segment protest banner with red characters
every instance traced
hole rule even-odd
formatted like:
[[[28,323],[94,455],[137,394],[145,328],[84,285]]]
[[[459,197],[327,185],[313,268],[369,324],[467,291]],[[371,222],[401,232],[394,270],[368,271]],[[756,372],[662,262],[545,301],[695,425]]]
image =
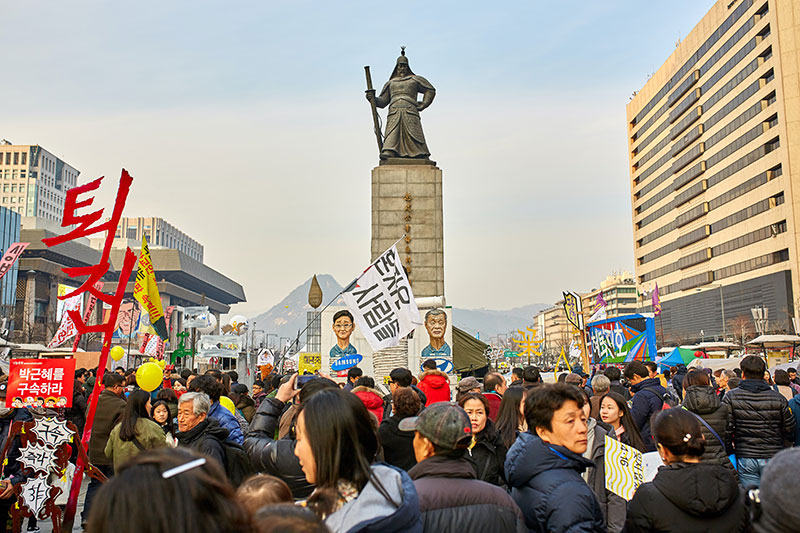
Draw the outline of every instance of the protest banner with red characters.
[[[12,408],[31,407],[64,408],[72,406],[75,365],[75,359],[11,359],[6,398],[6,408]]]

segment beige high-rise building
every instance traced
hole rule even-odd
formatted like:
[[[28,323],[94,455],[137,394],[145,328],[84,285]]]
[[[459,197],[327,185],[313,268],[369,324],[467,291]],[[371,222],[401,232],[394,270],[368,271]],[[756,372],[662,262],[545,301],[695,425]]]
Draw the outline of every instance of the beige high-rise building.
[[[125,217],[120,220],[115,237],[141,242],[143,236],[147,235],[148,246],[175,249],[202,263],[204,255],[204,250],[202,245],[163,219],[156,217]]]
[[[800,292],[797,251],[800,240],[800,11],[797,0],[719,0],[630,101],[627,110],[636,279],[645,294],[644,309],[650,306],[649,292],[658,284],[663,310],[660,322],[667,343],[730,335],[736,323],[752,320],[751,308],[763,305],[769,309],[768,331],[791,331]]]
[[[0,143],[0,205],[25,217],[37,217],[58,221],[62,219],[66,191],[76,185],[79,171],[39,145],[15,145],[4,139]]]

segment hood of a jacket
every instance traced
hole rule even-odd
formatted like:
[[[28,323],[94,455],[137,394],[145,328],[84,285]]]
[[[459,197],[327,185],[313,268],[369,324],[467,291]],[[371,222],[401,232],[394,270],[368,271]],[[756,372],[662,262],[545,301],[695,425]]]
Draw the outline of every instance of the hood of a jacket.
[[[587,468],[595,465],[591,461],[561,446],[551,445],[544,442],[536,435],[529,432],[520,434],[508,453],[505,464],[505,472],[510,487],[521,487],[527,484],[528,480],[545,471],[555,469],[571,469],[581,473]]]
[[[425,382],[426,386],[430,386],[431,388],[438,389],[444,387],[449,387],[449,379],[447,375],[443,372],[439,370],[429,370],[424,373],[421,381]]]
[[[364,386],[360,386],[352,389],[352,393],[357,395],[367,409],[372,410],[383,407],[383,399],[379,392],[372,388]]]
[[[453,478],[476,479],[475,468],[466,459],[462,458],[458,459],[444,456],[432,456],[415,465],[407,472],[413,481],[425,477],[440,477]]]
[[[660,380],[657,378],[647,378],[634,385],[631,385],[631,392],[637,392],[645,388],[650,388],[657,387],[664,390],[660,383]]]
[[[239,397],[239,402],[234,406],[239,409],[250,406],[255,406],[255,402],[254,399],[249,396],[243,395]]]
[[[419,516],[417,493],[408,474],[396,468],[383,464],[376,464],[371,467],[373,475],[380,483],[392,501],[388,501],[371,480],[355,499],[348,502],[338,510],[327,517],[324,523],[333,531],[343,531],[360,530],[359,524],[374,523],[382,518],[395,517],[401,522],[410,518],[410,514],[416,509],[416,517]]]
[[[738,387],[744,390],[755,393],[772,390],[770,385],[762,379],[745,379],[740,382]]]
[[[705,463],[690,464],[684,463],[677,463],[660,468],[653,482],[654,486],[671,502],[685,512],[695,516],[710,516],[722,514],[734,504],[739,497],[739,485],[732,471],[724,466]]]
[[[718,396],[710,386],[700,385],[694,385],[687,388],[684,395],[683,405],[690,411],[700,414],[705,414],[712,413],[720,407],[721,402]]]

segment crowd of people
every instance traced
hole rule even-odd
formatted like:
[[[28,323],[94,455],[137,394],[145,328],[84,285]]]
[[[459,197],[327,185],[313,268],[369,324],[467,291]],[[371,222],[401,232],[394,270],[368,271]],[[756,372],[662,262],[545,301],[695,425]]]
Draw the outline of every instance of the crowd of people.
[[[88,484],[81,517],[85,530],[95,532],[201,531],[218,532],[407,532],[490,531],[494,532],[797,531],[797,514],[782,506],[800,494],[792,482],[798,473],[797,425],[800,420],[800,380],[794,370],[769,374],[761,357],[746,356],[735,371],[675,368],[660,370],[655,364],[636,362],[596,370],[592,377],[578,370],[560,375],[554,384],[545,384],[536,366],[514,369],[509,380],[497,372],[454,382],[427,360],[419,377],[404,367],[390,371],[386,395],[358,367],[350,368],[345,384],[324,376],[271,375],[248,386],[238,383],[237,372],[176,370],[167,366],[163,385],[151,393],[137,388],[133,370],[107,371],[98,384],[93,370],[77,369],[72,407],[51,412],[83,429],[88,397],[94,387],[101,387],[88,454],[91,463],[109,479],[103,483],[93,478]],[[653,480],[642,484],[629,502],[606,488],[604,457],[607,436],[643,452],[656,451],[663,462]],[[24,473],[9,461],[0,486],[0,513],[9,511]],[[10,423],[43,415],[23,408],[0,411],[0,431],[7,436]],[[28,531],[38,531],[36,520],[28,520]],[[0,376],[0,396],[6,391]]]

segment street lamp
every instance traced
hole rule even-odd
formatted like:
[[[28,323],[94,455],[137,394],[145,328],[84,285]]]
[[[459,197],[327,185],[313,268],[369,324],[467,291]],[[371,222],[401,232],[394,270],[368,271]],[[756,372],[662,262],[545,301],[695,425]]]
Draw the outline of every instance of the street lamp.
[[[724,342],[726,338],[726,325],[725,320],[724,299],[722,290],[723,286],[722,284],[710,284],[707,288],[719,288],[720,296],[721,307],[722,325],[722,341]],[[702,288],[697,288],[696,291],[698,292],[702,291]]]
[[[751,307],[751,312],[755,325],[756,330],[760,336],[766,333],[768,325],[768,307],[762,305]]]

